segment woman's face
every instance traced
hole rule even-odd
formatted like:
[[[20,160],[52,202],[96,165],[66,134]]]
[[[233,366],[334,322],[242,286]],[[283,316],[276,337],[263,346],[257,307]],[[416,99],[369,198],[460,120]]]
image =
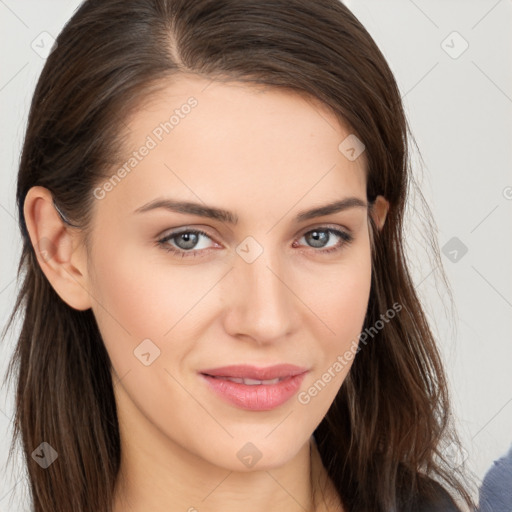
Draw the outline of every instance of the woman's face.
[[[371,262],[364,156],[350,150],[349,134],[321,104],[293,93],[237,83],[222,84],[183,76],[130,117],[126,160],[111,168],[110,177],[96,187],[91,251],[87,266],[87,284],[93,311],[112,362],[120,422],[130,435],[158,451],[185,451],[218,466],[237,471],[283,465],[305,444],[330,407],[350,367],[364,319],[370,292]],[[249,365],[258,369],[279,365],[295,365],[295,371],[277,368],[275,374],[250,373],[247,368],[217,371],[221,376],[238,378],[238,382],[203,375],[206,371],[234,365]],[[313,216],[304,213],[352,197],[346,208]],[[259,375],[264,380],[289,376],[277,384],[257,384],[239,379]],[[171,203],[188,203],[196,205],[171,209]],[[209,209],[226,211],[223,215],[206,215]]]

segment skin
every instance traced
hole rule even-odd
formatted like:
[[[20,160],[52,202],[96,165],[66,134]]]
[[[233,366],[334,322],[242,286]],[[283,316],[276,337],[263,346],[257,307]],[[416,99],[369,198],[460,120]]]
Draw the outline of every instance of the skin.
[[[322,465],[310,460],[311,435],[328,410],[350,368],[351,361],[307,404],[300,404],[296,396],[274,410],[254,412],[237,408],[212,393],[198,375],[198,370],[247,362],[261,367],[286,362],[309,368],[299,391],[307,391],[350,346],[361,331],[370,293],[371,257],[369,214],[381,229],[390,204],[380,196],[373,211],[358,207],[297,223],[296,213],[350,196],[366,201],[365,153],[352,162],[337,149],[349,132],[321,102],[292,92],[233,82],[219,83],[182,75],[156,96],[150,98],[130,119],[127,159],[168,115],[194,95],[199,104],[102,199],[95,200],[91,252],[85,250],[79,232],[64,224],[52,204],[49,190],[34,186],[27,195],[24,212],[33,245],[44,237],[55,245],[55,254],[49,260],[38,255],[40,266],[59,296],[72,307],[81,310],[92,308],[112,362],[122,445],[121,477],[117,486],[114,511],[236,511],[242,506],[246,512],[323,510],[321,504],[313,502],[309,474],[311,464],[315,482],[324,480],[327,501],[336,495]],[[240,222],[233,226],[221,221],[162,209],[136,214],[134,209],[163,196],[225,208],[237,214]],[[198,256],[181,259],[156,244],[157,239],[183,227],[205,230],[210,238],[201,236],[195,245],[175,239],[165,242],[178,250],[191,246]],[[160,355],[146,367],[133,352],[147,338],[160,349]],[[235,249],[250,235],[264,251],[250,264]],[[251,467],[245,467],[236,454],[249,441],[261,452],[261,459]],[[349,245],[332,233],[316,243],[310,231],[327,227],[348,231],[355,237]],[[327,254],[320,251],[339,245],[341,250]]]

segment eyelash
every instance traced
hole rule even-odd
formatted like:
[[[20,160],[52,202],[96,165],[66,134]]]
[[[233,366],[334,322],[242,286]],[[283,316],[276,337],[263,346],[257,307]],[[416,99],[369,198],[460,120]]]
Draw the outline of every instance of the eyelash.
[[[198,229],[187,229],[171,233],[162,238],[157,240],[156,245],[166,251],[182,257],[182,258],[195,257],[203,251],[208,251],[208,249],[200,250],[196,250],[192,249],[189,251],[175,248],[168,244],[167,242],[183,234],[188,233],[199,234],[211,239],[210,235],[203,231]],[[336,252],[341,250],[353,241],[353,236],[347,232],[327,227],[318,227],[307,231],[301,235],[301,238],[306,235],[315,231],[322,231],[334,234],[343,240],[340,245],[326,249],[322,249],[316,250],[312,248],[314,252],[324,254]]]

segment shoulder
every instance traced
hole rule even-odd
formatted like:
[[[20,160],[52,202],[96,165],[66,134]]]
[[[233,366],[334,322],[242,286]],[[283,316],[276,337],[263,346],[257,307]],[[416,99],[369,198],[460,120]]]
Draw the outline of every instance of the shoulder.
[[[479,507],[482,512],[489,512],[493,510],[505,510],[510,507],[510,503],[512,503],[512,446],[508,453],[494,462],[491,467],[487,472],[481,485],[479,492]]]

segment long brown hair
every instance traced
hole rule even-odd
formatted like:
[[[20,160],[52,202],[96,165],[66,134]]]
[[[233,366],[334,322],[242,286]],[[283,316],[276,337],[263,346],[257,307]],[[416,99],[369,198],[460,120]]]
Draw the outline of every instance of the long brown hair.
[[[412,179],[409,153],[410,132],[396,81],[375,41],[348,8],[336,0],[86,0],[62,30],[40,76],[32,100],[18,174],[17,203],[23,247],[17,275],[24,279],[6,331],[17,314],[21,314],[21,330],[7,376],[18,370],[11,458],[16,438],[21,438],[35,512],[110,512],[114,487],[120,463],[120,443],[110,361],[91,310],[77,311],[62,301],[43,274],[28,235],[22,208],[28,190],[36,184],[48,188],[64,217],[87,232],[95,199],[92,192],[111,166],[119,163],[127,118],[142,101],[182,71],[213,79],[224,79],[284,88],[319,99],[365,144],[368,200],[381,194],[392,204],[381,232],[372,222],[372,283],[364,330],[376,330],[371,342],[363,345],[330,409],[314,433],[322,459],[347,511],[409,511],[418,497],[434,493],[434,481],[440,481],[460,503],[474,507],[463,472],[445,455],[444,446],[460,444],[451,417],[447,385],[439,352],[409,272],[404,249],[403,220]],[[44,441],[57,451],[60,457],[43,471],[31,454]],[[402,306],[399,314],[379,330],[374,326],[393,303]],[[435,258],[439,257],[434,235],[430,245]]]

